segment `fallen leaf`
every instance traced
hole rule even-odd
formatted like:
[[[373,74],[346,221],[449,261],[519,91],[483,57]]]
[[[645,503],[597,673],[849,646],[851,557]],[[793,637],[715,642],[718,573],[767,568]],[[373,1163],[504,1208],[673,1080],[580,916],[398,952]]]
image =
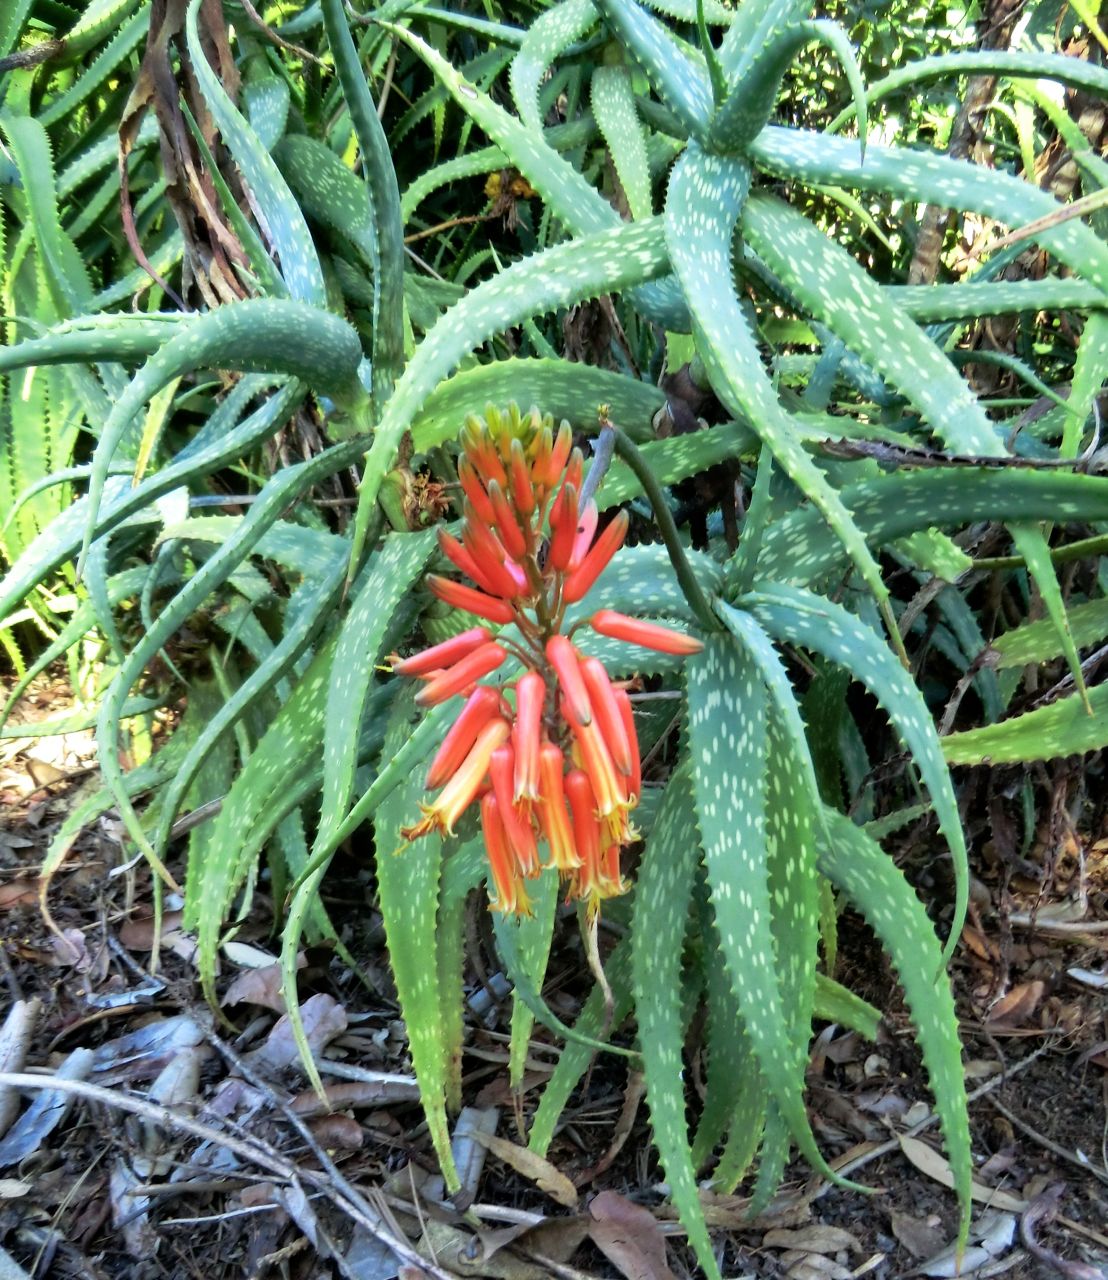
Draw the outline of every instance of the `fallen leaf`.
[[[154,939],[154,916],[150,915],[132,917],[121,924],[117,932],[118,941],[128,950],[149,951],[153,949]],[[162,919],[161,942],[165,942],[167,934],[177,930],[183,917],[183,911],[169,911],[164,914]]]
[[[318,1117],[311,1122],[310,1129],[319,1144],[326,1149],[336,1149],[357,1150],[363,1145],[364,1135],[361,1127],[353,1117],[338,1113]]]
[[[1041,979],[1016,985],[989,1009],[986,1021],[993,1025],[1017,1026],[1023,1024],[1032,1016],[1046,992],[1046,985]]]
[[[997,1260],[1013,1242],[1016,1226],[1016,1219],[1007,1213],[988,1212],[972,1227],[970,1241],[963,1253],[956,1242],[918,1267],[917,1273],[937,1280],[951,1280],[955,1277],[967,1275]]]
[[[233,979],[221,1001],[221,1006],[230,1006],[247,1003],[269,1008],[280,1014],[286,1013],[286,1005],[282,989],[283,972],[279,963],[262,968],[247,968]],[[304,968],[304,961],[301,955],[297,968]]]
[[[322,1099],[314,1089],[306,1090],[294,1097],[291,1103],[292,1110],[302,1117],[315,1117],[335,1110],[374,1107],[395,1101],[411,1101],[419,1098],[418,1084],[410,1076],[383,1077],[381,1081],[353,1081],[326,1085]]]
[[[816,1223],[798,1229],[776,1229],[768,1231],[763,1238],[763,1247],[805,1251],[810,1253],[831,1254],[844,1250],[860,1252],[862,1247],[857,1238],[843,1228]]]
[[[31,905],[38,901],[38,888],[35,882],[24,879],[17,879],[4,884],[0,884],[0,909],[6,909],[19,905]]]
[[[328,1042],[346,1030],[347,1020],[344,1009],[334,998],[324,993],[318,993],[307,1000],[300,1009],[302,1023],[309,1047],[314,1057],[319,1058]],[[248,1056],[252,1061],[261,1061],[270,1068],[282,1069],[300,1062],[300,1053],[294,1037],[290,1019],[286,1013],[275,1024],[263,1045]]]
[[[891,1227],[893,1235],[904,1248],[917,1259],[932,1257],[942,1249],[945,1237],[939,1227],[926,1220],[892,1209],[891,1214]]]
[[[921,1140],[900,1135],[898,1141],[905,1156],[921,1172],[948,1189],[954,1189],[954,1178],[948,1162],[943,1156]],[[1027,1207],[1025,1201],[1004,1191],[986,1186],[975,1181],[971,1185],[971,1197],[975,1200],[1001,1210],[1019,1213]]]
[[[627,1280],[676,1280],[667,1263],[665,1241],[659,1223],[649,1211],[613,1191],[605,1191],[596,1196],[587,1207],[592,1220],[589,1234],[595,1244]]]
[[[542,1191],[564,1207],[574,1209],[578,1202],[578,1193],[572,1182],[546,1159],[527,1149],[491,1134],[474,1130],[472,1136],[492,1154],[506,1163],[524,1177],[531,1181]]]

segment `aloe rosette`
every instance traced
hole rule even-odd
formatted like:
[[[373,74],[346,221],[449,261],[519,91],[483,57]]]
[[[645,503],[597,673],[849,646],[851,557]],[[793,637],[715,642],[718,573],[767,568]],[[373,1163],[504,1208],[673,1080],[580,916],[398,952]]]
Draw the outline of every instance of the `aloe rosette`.
[[[619,852],[637,836],[630,816],[641,795],[641,762],[628,689],[612,681],[600,660],[582,655],[563,628],[568,607],[582,600],[623,544],[629,521],[624,511],[598,531],[598,504],[583,491],[584,459],[565,420],[555,431],[552,417],[511,408],[466,419],[458,470],[463,514],[460,539],[441,528],[438,541],[444,556],[476,585],[430,574],[426,585],[444,602],[513,631],[494,632],[480,624],[414,656],[393,659],[394,672],[425,681],[415,701],[428,708],[462,694],[465,705],[432,760],[425,786],[439,794],[401,834],[409,841],[434,833],[450,836],[463,813],[477,803],[495,893],[494,910],[518,916],[532,912],[525,882],[552,866],[567,883],[568,899],[583,901],[594,913],[602,900],[625,891]],[[676,655],[691,655],[703,648],[698,638],[606,609],[593,614],[585,623],[599,634]],[[479,683],[497,672],[511,655],[523,666],[521,675],[500,685]],[[539,856],[540,841],[546,844],[548,860]]]

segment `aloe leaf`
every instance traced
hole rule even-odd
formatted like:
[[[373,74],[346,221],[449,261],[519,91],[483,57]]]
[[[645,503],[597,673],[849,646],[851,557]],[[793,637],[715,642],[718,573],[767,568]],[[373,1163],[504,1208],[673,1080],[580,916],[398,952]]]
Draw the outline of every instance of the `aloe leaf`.
[[[437,962],[441,1007],[442,1034],[446,1058],[446,1096],[448,1109],[454,1114],[462,1109],[462,1073],[465,1005],[466,909],[469,893],[484,882],[487,864],[483,841],[477,838],[448,852],[442,875],[438,921]]]
[[[690,136],[701,139],[706,137],[713,109],[711,86],[704,65],[690,57],[662,24],[648,14],[633,0],[596,0],[596,6],[615,37],[640,65],[661,99],[676,116]]]
[[[288,83],[277,75],[265,74],[256,79],[249,80],[243,87],[243,98],[250,125],[266,150],[272,152],[284,135],[287,125],[291,96]]]
[[[970,388],[944,355],[850,256],[803,215],[770,195],[754,195],[747,203],[742,220],[743,233],[756,253],[781,277],[811,313],[864,358],[866,362],[908,399],[949,450],[970,456],[1003,453],[995,431]]]
[[[56,95],[37,112],[36,118],[47,129],[68,117],[98,89],[120,66],[138,46],[145,36],[149,26],[150,10],[143,7],[118,25],[112,38],[92,62],[65,91]]]
[[[578,431],[595,432],[598,428],[598,406],[608,405],[610,419],[619,423],[638,444],[652,439],[652,419],[665,402],[665,395],[654,385],[612,371],[558,359],[512,358],[464,370],[439,384],[413,418],[411,428],[413,444],[421,454],[455,439],[468,413],[482,413],[487,405],[514,402],[525,407],[533,405],[552,415],[556,423],[565,418]],[[666,442],[676,450],[695,437],[683,437]]]
[[[613,997],[610,1018],[605,1006],[604,994],[598,985],[593,987],[574,1023],[578,1038],[563,1045],[555,1067],[543,1090],[531,1124],[528,1146],[539,1155],[545,1155],[553,1138],[556,1126],[576,1085],[585,1074],[594,1057],[593,1042],[606,1030],[610,1033],[624,1022],[632,1007],[630,960],[630,938],[624,937],[604,961],[604,975]]]
[[[369,520],[382,481],[391,464],[402,435],[439,381],[482,341],[522,319],[607,292],[620,290],[660,274],[667,266],[661,226],[656,219],[643,223],[626,225],[556,247],[523,260],[478,287],[447,312],[419,346],[387,406],[363,470],[350,564],[354,567],[360,558]]]
[[[993,75],[1011,79],[1023,78],[1053,80],[1072,87],[1085,89],[1101,96],[1108,96],[1108,71],[1099,65],[1065,55],[1017,51],[971,50],[965,52],[937,55],[919,59],[892,71],[870,85],[868,92],[870,101],[875,102],[908,87],[914,87],[932,80],[974,75]],[[843,123],[854,115],[853,108],[847,108],[829,125],[829,132],[837,132]]]
[[[959,937],[968,902],[968,858],[955,796],[931,716],[917,687],[882,638],[842,606],[813,593],[779,583],[763,583],[739,602],[778,641],[797,643],[846,668],[861,681],[882,706],[915,761],[934,804],[938,822],[951,851],[956,891],[954,918],[944,958],[950,954]]]
[[[88,310],[93,289],[86,266],[74,243],[61,226],[58,213],[52,152],[46,131],[40,122],[30,117],[0,112],[0,129],[6,138],[21,178],[36,248],[46,266],[49,288],[60,316],[71,316]]]
[[[955,1008],[939,949],[928,915],[900,871],[868,834],[837,812],[826,809],[828,844],[821,849],[820,868],[860,911],[877,934],[895,966],[916,1028],[946,1144],[962,1211],[960,1238],[964,1243],[969,1224],[972,1168],[967,1106]]]
[[[140,849],[156,868],[162,866],[122,788],[122,773],[118,759],[119,709],[146,665],[213,589],[225,580],[294,498],[358,455],[360,442],[354,441],[336,446],[308,462],[291,466],[273,477],[234,533],[204,564],[165,608],[132,649],[110,687],[99,712],[97,732],[101,769],[106,784],[116,793],[123,822]],[[210,993],[211,969],[205,974],[203,966],[205,955],[202,932],[200,952],[202,981]],[[207,955],[214,964],[214,941]]]
[[[602,574],[586,600],[568,610],[566,617],[568,625],[590,616],[599,608],[608,608],[634,615],[652,614],[660,617],[693,620],[694,615],[674,576],[667,551],[662,544],[642,544],[632,547],[624,547]],[[722,589],[723,568],[706,554],[692,552],[687,554],[691,569],[706,594],[711,595]]]
[[[446,1120],[446,1048],[440,1015],[441,1001],[436,964],[436,924],[443,845],[437,838],[425,838],[405,845],[399,831],[414,818],[422,791],[422,779],[411,773],[378,807],[375,828],[376,863],[379,898],[393,976],[408,1035],[413,1069],[420,1086],[420,1097],[437,1157],[450,1193],[460,1186],[452,1154]],[[385,756],[391,755],[410,733],[411,697],[399,698],[386,739]]]
[[[364,263],[375,273],[380,269],[376,227],[372,205],[363,183],[329,147],[309,136],[294,134],[281,140],[273,154],[307,216],[346,239],[359,253]]]
[[[1010,764],[1052,759],[1101,749],[1108,744],[1108,685],[1101,684],[1088,691],[1088,708],[1078,694],[1071,694],[1054,702],[998,723],[949,735],[941,741],[943,752],[949,764]]]
[[[1005,469],[958,467],[884,475],[846,487],[841,496],[870,543],[878,547],[920,529],[955,526],[982,520],[1017,521],[1021,519],[1094,522],[1108,520],[1108,487],[1097,477]],[[806,585],[841,570],[845,559],[843,550],[824,536],[819,513],[800,509],[769,527],[759,565],[760,577]]]
[[[1051,620],[1045,619],[1024,624],[994,639],[991,646],[998,656],[997,666],[1001,669],[1016,668],[1048,661],[1060,655],[1061,651],[1057,630]],[[1108,634],[1108,597],[1071,606],[1067,612],[1068,627],[1074,642],[1079,648],[1101,643]]]
[[[598,66],[593,71],[590,87],[591,104],[597,124],[605,141],[633,218],[642,220],[653,215],[650,173],[643,130],[637,114],[629,69],[618,66]]]
[[[504,922],[503,928],[516,928],[517,935],[515,951],[519,961],[525,967],[529,984],[537,990],[541,989],[547,971],[559,894],[559,883],[557,873],[548,868],[533,883],[530,892],[533,914]],[[534,1014],[523,1000],[514,995],[510,1022],[509,1081],[512,1088],[519,1089],[523,1082],[527,1053],[535,1019]],[[513,980],[516,976],[509,972],[508,977]]]
[[[403,365],[403,315],[397,303],[403,292],[404,245],[399,191],[389,146],[354,46],[341,0],[323,0],[324,23],[345,99],[362,154],[367,186],[372,204],[376,245],[375,263],[380,265],[374,276],[373,397],[378,411],[387,399]]]
[[[878,567],[848,510],[804,450],[765,373],[759,351],[734,290],[731,263],[731,240],[749,190],[750,168],[743,160],[707,155],[690,145],[671,178],[665,213],[666,240],[671,260],[685,292],[697,330],[697,345],[717,394],[734,415],[748,421],[789,477],[824,516],[879,602],[886,605],[888,595]]]
[[[509,79],[512,96],[521,121],[527,126],[537,131],[542,129],[539,101],[539,88],[546,71],[556,57],[595,23],[597,15],[593,0],[561,0],[536,18],[530,25],[511,64]]]
[[[79,572],[96,527],[107,471],[123,436],[146,401],[174,379],[201,367],[237,368],[244,371],[289,373],[322,390],[354,399],[362,392],[357,375],[362,354],[356,333],[343,320],[317,308],[289,300],[253,299],[223,306],[197,317],[176,341],[166,343],[146,363],[113,406],[94,452],[84,539],[78,565]]]
[[[649,442],[639,449],[659,484],[672,485],[705,471],[720,462],[751,454],[757,450],[757,437],[743,424],[732,422],[714,426],[705,431]],[[606,474],[597,495],[598,506],[603,510],[622,504],[645,493],[642,484],[624,461],[617,459]]]
[[[733,89],[712,118],[706,144],[712,151],[743,152],[771,117],[783,78],[791,61],[802,48],[814,41],[822,43],[836,55],[846,74],[859,124],[859,135],[863,142],[867,134],[867,96],[857,58],[846,33],[839,24],[825,19],[786,25],[745,58],[741,75],[736,76]]]
[[[741,83],[749,64],[759,56],[759,52],[787,27],[808,18],[812,7],[808,0],[742,0],[737,6],[731,23],[720,46],[719,58],[730,83]]]
[[[363,582],[348,611],[337,639],[332,677],[328,688],[324,746],[324,785],[321,817],[314,853],[326,846],[347,815],[354,787],[357,752],[364,709],[384,638],[395,611],[419,578],[436,545],[434,530],[420,533],[390,536],[371,564]]]
[[[871,1042],[876,1040],[882,1015],[877,1008],[825,974],[817,973],[816,978],[814,1007],[815,1017],[823,1021],[833,1022],[858,1033]]]
[[[738,1080],[739,1092],[730,1119],[728,1136],[712,1179],[714,1189],[724,1195],[732,1194],[747,1172],[763,1140],[766,1122],[772,1104],[766,1087],[753,1061]],[[789,1134],[784,1128],[784,1144],[787,1159]]]
[[[704,1273],[719,1280],[720,1275],[701,1210],[686,1121],[682,1063],[684,1027],[681,996],[681,961],[699,853],[688,770],[681,769],[670,778],[663,805],[641,864],[636,890],[631,950],[632,980],[652,1130],[671,1195]]]
[[[319,261],[301,210],[270,155],[250,126],[228,97],[202,49],[197,29],[197,14],[201,0],[191,0],[186,15],[186,36],[192,67],[202,93],[223,138],[253,195],[268,238],[280,261],[281,273],[293,298],[320,308],[326,305],[326,293]]]
[[[930,152],[874,146],[868,146],[863,163],[857,143],[818,133],[769,126],[750,145],[750,159],[771,174],[801,183],[830,184],[875,191],[882,195],[978,212],[1014,228],[1062,211],[1066,207],[1033,185],[997,170],[985,169]],[[1031,240],[1049,251],[1074,272],[1108,293],[1108,250],[1097,234],[1073,218],[1036,232]]]
[[[759,1067],[802,1153],[815,1167],[828,1170],[812,1133],[802,1099],[805,1063],[796,1051],[791,1010],[785,1009],[774,936],[767,842],[767,700],[758,665],[747,649],[732,635],[715,633],[705,637],[705,649],[687,662],[688,727],[696,818],[706,862],[712,906],[731,981]]]

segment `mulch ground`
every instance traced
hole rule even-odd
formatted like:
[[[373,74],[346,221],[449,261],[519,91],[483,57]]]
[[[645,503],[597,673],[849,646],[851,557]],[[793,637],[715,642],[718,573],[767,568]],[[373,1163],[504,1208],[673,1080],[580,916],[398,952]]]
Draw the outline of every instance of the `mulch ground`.
[[[509,1277],[623,1276],[651,1280],[700,1274],[670,1209],[652,1147],[640,1081],[622,1059],[602,1055],[568,1107],[546,1162],[527,1161],[518,1146],[558,1047],[537,1031],[522,1097],[506,1086],[509,1005],[478,910],[471,919],[464,1113],[454,1134],[466,1187],[451,1203],[442,1198],[392,996],[370,869],[356,848],[336,865],[326,888],[330,909],[361,969],[360,978],[323,949],[305,954],[300,998],[333,1109],[325,1111],[301,1071],[281,1002],[270,906],[262,891],[223,957],[221,1018],[199,999],[191,944],[172,902],[156,939],[146,865],[123,865],[118,822],[109,814],[82,833],[47,890],[51,927],[41,914],[39,868],[52,836],[95,775],[91,733],[37,741],[0,739],[0,982],[10,1005],[0,1041],[0,1071],[35,1075],[35,1087],[0,1087],[0,1280],[53,1276],[130,1280],[348,1277],[369,1280],[422,1274]],[[978,854],[973,913],[953,967],[970,1093],[978,1200],[963,1275],[1093,1279],[1108,1275],[1108,841],[1103,830],[1080,832],[1053,823],[1015,868],[988,845]],[[885,1014],[875,1045],[831,1027],[816,1032],[807,1101],[827,1158],[874,1191],[869,1196],[830,1186],[795,1163],[771,1209],[751,1223],[743,1197],[704,1196],[724,1276],[795,1278],[955,1276],[956,1212],[921,1064],[891,970],[862,922],[843,917],[838,975]],[[570,1018],[591,981],[572,927],[553,959],[547,997]],[[927,889],[926,840],[893,852]],[[22,714],[34,719],[57,706],[61,688],[41,682]],[[692,1108],[701,1064],[695,1051],[688,1072]],[[465,1134],[474,1129],[496,1133],[492,1146]]]

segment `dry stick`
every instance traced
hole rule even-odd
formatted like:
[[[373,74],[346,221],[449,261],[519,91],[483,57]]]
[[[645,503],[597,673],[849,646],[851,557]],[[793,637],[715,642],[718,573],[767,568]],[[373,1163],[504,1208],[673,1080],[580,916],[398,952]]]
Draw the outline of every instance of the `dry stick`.
[[[341,1192],[326,1173],[299,1169],[266,1144],[256,1140],[242,1140],[182,1114],[169,1107],[111,1089],[79,1081],[61,1079],[52,1074],[0,1073],[0,1087],[36,1090],[56,1090],[137,1115],[219,1146],[264,1169],[272,1176],[293,1184],[299,1179],[318,1187],[355,1222],[407,1264],[418,1268],[439,1280],[458,1280],[453,1274],[429,1262],[408,1243],[381,1227],[365,1210],[361,1198],[340,1174],[339,1180],[347,1190]]]
[[[900,1137],[915,1137],[933,1126],[939,1119],[938,1113],[934,1113],[911,1128],[904,1134],[892,1138],[839,1167],[836,1172],[847,1177],[856,1170],[887,1154],[900,1150]],[[1037,1050],[1008,1070],[1004,1071],[978,1088],[967,1096],[967,1103],[972,1103],[985,1096],[1027,1068],[1052,1046],[1046,1043]],[[814,1194],[812,1199],[818,1199],[833,1188],[831,1183],[825,1182]]]
[[[1013,1112],[996,1097],[989,1097],[988,1101],[994,1107],[1015,1126],[1034,1141],[1060,1158],[1074,1165],[1084,1173],[1094,1177],[1102,1183],[1108,1186],[1108,1173],[1085,1161],[1036,1130]]]

